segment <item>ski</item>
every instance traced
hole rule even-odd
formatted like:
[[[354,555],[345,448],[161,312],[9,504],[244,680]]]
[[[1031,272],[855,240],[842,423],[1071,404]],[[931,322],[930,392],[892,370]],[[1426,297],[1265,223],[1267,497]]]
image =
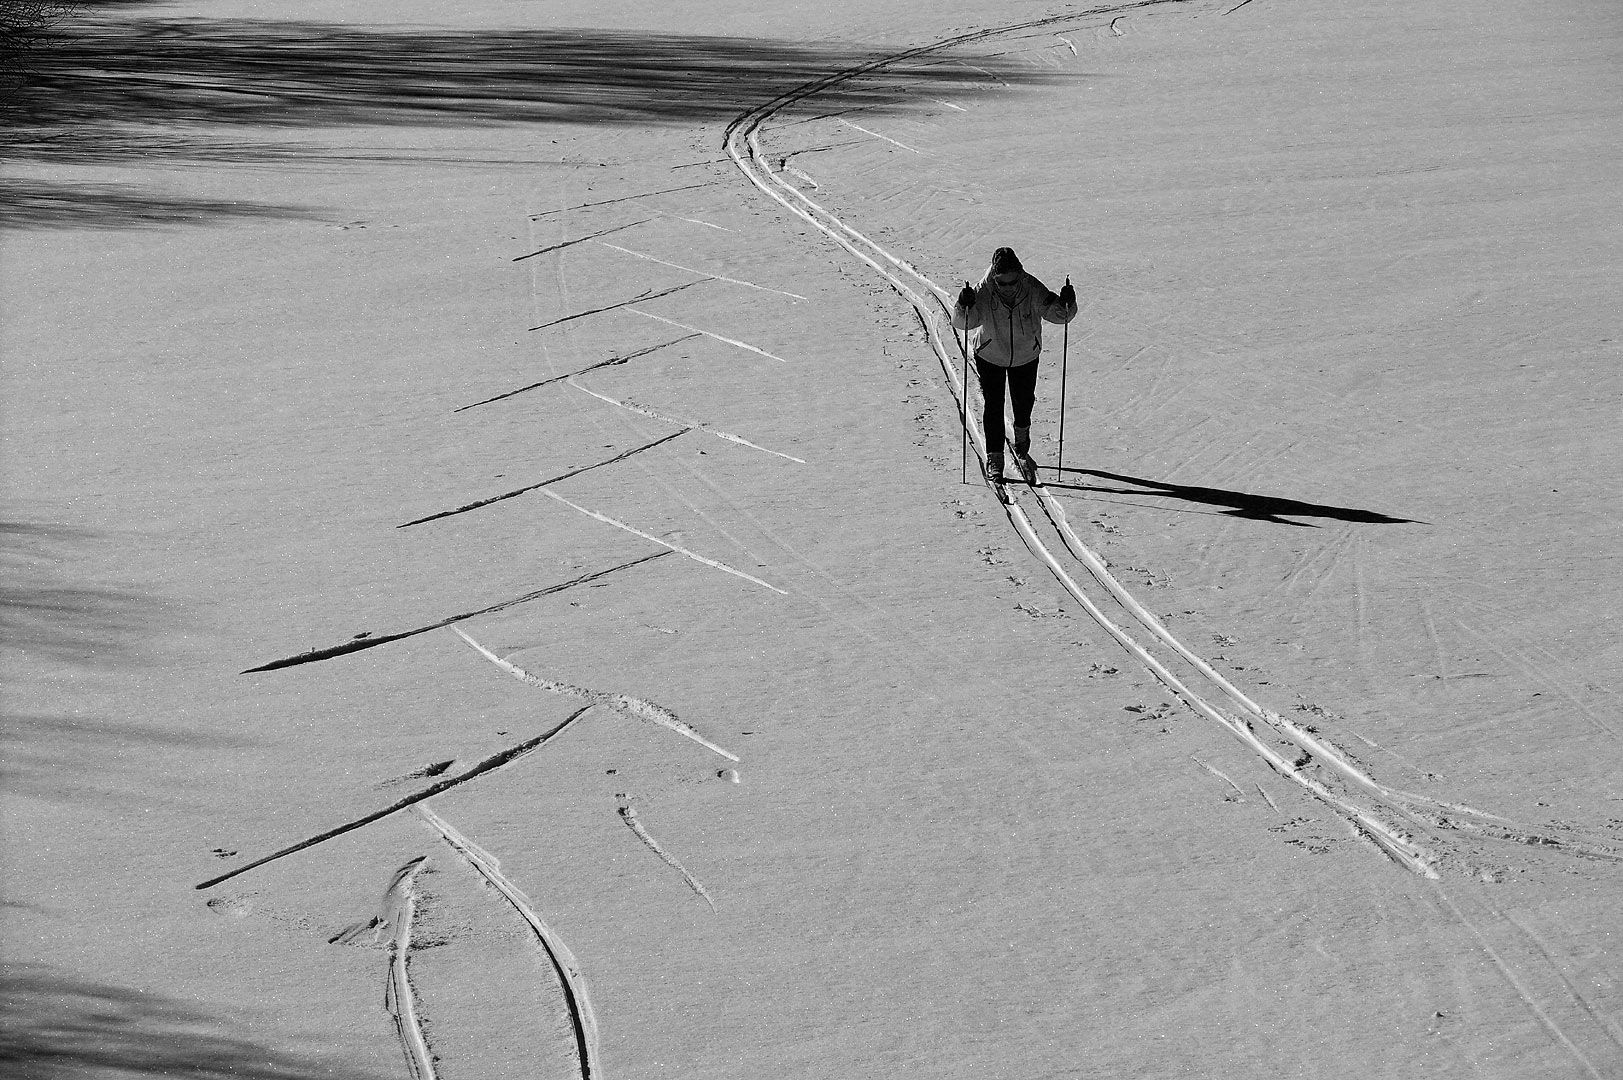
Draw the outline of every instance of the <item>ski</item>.
[[[1039,485],[1037,466],[1033,459],[1028,456],[1015,452],[1014,461],[1023,481],[1028,487],[1035,488]]]
[[[983,477],[990,488],[1001,504],[1008,505],[1012,500],[1006,488],[1007,479],[1000,475],[995,478],[983,469]]]

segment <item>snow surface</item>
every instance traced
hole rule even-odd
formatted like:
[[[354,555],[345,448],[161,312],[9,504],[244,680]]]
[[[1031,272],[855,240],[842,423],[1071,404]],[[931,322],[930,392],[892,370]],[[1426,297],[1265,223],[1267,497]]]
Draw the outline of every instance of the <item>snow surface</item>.
[[[119,78],[161,80],[151,104],[106,86],[146,126],[11,161],[4,257],[5,1001],[13,1076],[455,1077],[1623,1077],[1623,792],[1618,569],[1623,10],[1605,0],[1032,4],[695,3],[395,5],[216,2],[116,10],[108,19],[194,19]],[[1075,282],[1082,311],[1066,332],[1047,328],[1035,456],[1062,466],[1004,510],[962,464],[958,350],[938,302],[1007,244],[1047,283]]]

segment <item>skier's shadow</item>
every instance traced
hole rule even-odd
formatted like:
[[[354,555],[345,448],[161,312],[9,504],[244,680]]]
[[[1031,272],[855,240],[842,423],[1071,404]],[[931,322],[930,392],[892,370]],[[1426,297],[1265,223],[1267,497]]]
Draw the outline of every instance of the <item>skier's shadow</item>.
[[[1126,495],[1155,496],[1226,508],[1220,511],[1223,515],[1300,527],[1320,527],[1311,523],[1289,518],[1317,518],[1369,524],[1426,523],[1411,519],[1398,518],[1368,510],[1309,503],[1297,500],[1200,486],[1174,484],[1095,470],[1063,468],[1061,473],[1096,477],[1119,483],[1137,485],[1132,488],[1079,484],[1049,483],[1050,487],[1073,490]]]

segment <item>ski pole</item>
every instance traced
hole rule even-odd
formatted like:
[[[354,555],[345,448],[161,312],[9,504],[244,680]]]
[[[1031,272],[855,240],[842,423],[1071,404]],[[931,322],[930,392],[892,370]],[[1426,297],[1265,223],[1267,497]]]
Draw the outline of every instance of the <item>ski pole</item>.
[[[955,343],[959,344],[963,358],[963,380],[961,384],[962,411],[961,452],[961,483],[967,483],[968,410],[967,357],[967,350],[962,340],[968,333],[961,334],[955,327]]]
[[[1068,320],[1062,327],[1062,369],[1060,415],[1058,442],[1058,460],[1055,468],[1057,481],[1063,479],[1063,458],[1064,430],[1066,406],[1066,375],[1068,364]],[[1065,284],[1070,285],[1068,275]]]
[[[969,439],[970,405],[968,381],[968,325],[963,330],[959,342],[963,359],[963,373],[961,386],[962,394],[962,414],[963,426],[961,448],[961,483],[967,483],[967,451]],[[966,281],[965,288],[970,287]]]

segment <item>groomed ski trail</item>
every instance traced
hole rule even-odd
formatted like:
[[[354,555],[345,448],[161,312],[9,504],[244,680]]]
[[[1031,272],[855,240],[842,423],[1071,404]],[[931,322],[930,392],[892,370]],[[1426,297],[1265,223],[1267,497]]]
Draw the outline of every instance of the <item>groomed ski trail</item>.
[[[1462,834],[1606,861],[1623,861],[1623,855],[1605,843],[1552,837],[1486,812],[1385,786],[1327,740],[1257,703],[1165,628],[1109,571],[1106,561],[1080,539],[1068,522],[1061,504],[1040,485],[1028,488],[1058,544],[1161,645],[1188,664],[1238,711],[1232,716],[1200,696],[1098,605],[1064,566],[1021,505],[1022,494],[1012,485],[1002,509],[1028,549],[1103,629],[1193,710],[1219,723],[1279,773],[1348,822],[1354,831],[1399,865],[1426,878],[1438,879],[1447,836]],[[803,84],[735,118],[724,131],[724,149],[735,165],[756,188],[830,238],[877,273],[912,306],[941,367],[982,463],[988,450],[978,426],[967,423],[973,401],[958,371],[964,357],[955,333],[949,350],[942,330],[950,324],[949,293],[905,259],[888,250],[815,201],[776,170],[761,145],[761,127],[778,112],[850,80],[963,45],[1043,27],[1122,15],[1133,10],[1188,4],[1196,0],[1142,0],[1132,3],[1104,6],[968,32],[886,56]],[[1293,761],[1284,748],[1303,755]]]

